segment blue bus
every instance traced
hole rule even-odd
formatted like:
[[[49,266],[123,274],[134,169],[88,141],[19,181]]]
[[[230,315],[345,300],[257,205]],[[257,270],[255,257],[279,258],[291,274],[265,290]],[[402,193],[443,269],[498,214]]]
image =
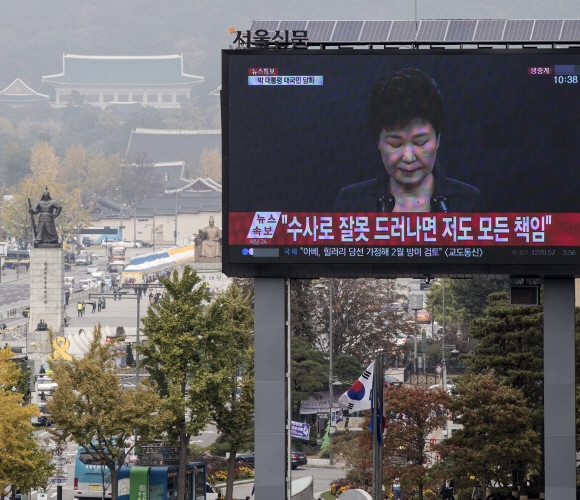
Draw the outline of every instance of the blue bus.
[[[128,465],[122,467],[118,476],[117,493],[118,500],[165,500],[177,497],[179,466],[175,465],[165,466],[144,466]],[[80,446],[76,456],[74,476],[74,489],[73,494],[75,498],[103,498],[102,492],[103,468],[105,473],[105,484],[110,483],[110,474],[108,468],[104,467],[98,459],[93,457]],[[206,470],[205,463],[197,462],[186,464],[186,500],[206,500]],[[106,491],[105,498],[113,496],[110,487]],[[142,495],[145,490],[146,495]]]
[[[7,253],[4,259],[4,264],[6,268],[10,269],[14,269],[20,265],[21,270],[24,266],[27,270],[30,265],[30,250],[7,250]]]

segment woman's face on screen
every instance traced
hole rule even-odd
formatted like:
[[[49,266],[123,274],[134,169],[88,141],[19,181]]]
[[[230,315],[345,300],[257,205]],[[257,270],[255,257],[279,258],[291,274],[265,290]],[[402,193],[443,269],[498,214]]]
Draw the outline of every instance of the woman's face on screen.
[[[432,125],[428,123],[422,123],[418,120],[414,120],[408,125],[400,129],[386,131],[385,128],[381,131],[378,142],[378,146],[384,166],[390,177],[404,189],[409,189],[419,186],[424,179],[432,173],[439,144],[439,140]]]

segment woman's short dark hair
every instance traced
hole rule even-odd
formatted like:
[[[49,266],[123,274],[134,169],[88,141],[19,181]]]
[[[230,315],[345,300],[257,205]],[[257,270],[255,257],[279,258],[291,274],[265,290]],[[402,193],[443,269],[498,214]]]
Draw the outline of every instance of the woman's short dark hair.
[[[423,123],[428,123],[432,125],[437,136],[441,134],[443,126],[444,114],[443,100],[436,82],[424,72],[414,68],[406,68],[387,75],[376,85],[372,92],[368,107],[370,128],[373,140],[378,141],[382,129],[393,130],[404,128],[414,120],[418,119]]]

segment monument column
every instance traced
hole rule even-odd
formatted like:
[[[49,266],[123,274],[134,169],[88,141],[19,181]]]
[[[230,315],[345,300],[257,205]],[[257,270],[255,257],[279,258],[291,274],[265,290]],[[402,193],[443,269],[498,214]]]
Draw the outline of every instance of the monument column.
[[[31,251],[30,276],[30,306],[29,329],[27,337],[27,353],[31,356],[38,355],[44,360],[52,351],[49,341],[48,330],[51,330],[56,337],[64,332],[64,252],[56,230],[55,219],[61,213],[62,205],[51,198],[47,187],[36,207],[32,209],[32,203],[28,200],[31,217],[31,223],[35,237],[34,247]],[[34,214],[38,214],[38,227],[34,218]]]

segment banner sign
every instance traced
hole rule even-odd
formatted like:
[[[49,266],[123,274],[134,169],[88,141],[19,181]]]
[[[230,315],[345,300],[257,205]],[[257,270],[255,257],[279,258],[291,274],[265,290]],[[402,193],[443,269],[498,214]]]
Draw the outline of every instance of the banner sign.
[[[291,421],[291,437],[294,438],[304,440],[309,440],[310,434],[310,425],[302,422]]]

